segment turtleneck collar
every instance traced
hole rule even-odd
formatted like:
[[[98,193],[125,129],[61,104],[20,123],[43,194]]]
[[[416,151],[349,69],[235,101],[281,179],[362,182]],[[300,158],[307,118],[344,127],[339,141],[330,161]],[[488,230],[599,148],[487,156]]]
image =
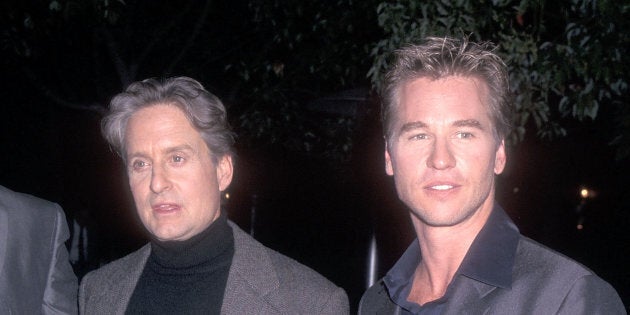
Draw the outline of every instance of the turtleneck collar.
[[[220,314],[232,259],[234,254],[234,239],[231,228],[228,224],[226,215],[222,213],[220,217],[202,232],[185,241],[174,241],[162,242],[155,240],[151,240],[151,253],[134,291],[127,307],[126,314]]]
[[[201,267],[204,265],[212,265],[213,262],[223,256],[227,255],[231,256],[231,252],[233,248],[233,240],[232,229],[227,223],[227,216],[222,212],[220,216],[203,231],[187,240],[181,241],[160,241],[154,238],[151,242],[151,254],[149,258],[150,264],[154,264],[160,269],[185,269],[193,267]]]

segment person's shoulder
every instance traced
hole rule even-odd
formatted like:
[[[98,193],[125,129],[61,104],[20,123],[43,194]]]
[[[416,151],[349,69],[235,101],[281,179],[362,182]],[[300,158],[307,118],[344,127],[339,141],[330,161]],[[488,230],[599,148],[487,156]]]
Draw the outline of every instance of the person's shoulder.
[[[99,283],[104,282],[115,283],[126,279],[132,271],[143,268],[150,253],[150,245],[148,243],[139,249],[123,257],[108,263],[95,270],[88,272],[83,278],[82,283],[98,282]]]
[[[572,259],[531,239],[522,236],[518,246],[514,269],[512,291],[528,296],[528,305],[535,305],[542,310],[554,310],[554,312],[571,314],[576,313],[589,314],[593,313],[606,314],[625,314],[625,309],[618,294],[612,286],[587,267]]]
[[[267,247],[250,236],[233,223],[231,225],[234,232],[236,246],[244,246],[250,255],[254,256],[258,256],[264,253],[268,257],[274,272],[277,274],[281,283],[309,283],[311,287],[320,288],[323,290],[327,290],[337,287],[333,283],[317,272],[309,267],[279,252]]]
[[[348,313],[349,309],[348,299],[345,291],[316,271],[305,265],[291,258],[271,249],[267,249],[270,258],[276,275],[278,276],[279,284],[282,294],[287,297],[291,297],[301,310],[307,313],[316,312],[322,314],[343,314]]]
[[[515,264],[515,272],[521,271],[532,276],[531,270],[543,278],[566,278],[567,280],[579,278],[586,276],[595,276],[594,272],[587,267],[563,254],[552,249],[527,237],[521,236],[517,250]]]
[[[338,287],[322,275],[309,267],[297,261],[274,250],[267,248],[270,257],[275,270],[279,276],[281,281],[287,283],[291,282],[298,283],[308,283],[311,288],[327,291]]]
[[[26,217],[39,216],[45,214],[53,216],[61,212],[60,206],[53,202],[29,194],[17,192],[9,189],[3,186],[0,186],[0,209],[3,209],[13,215],[17,215]]]
[[[16,192],[4,187],[0,186],[0,219],[4,220],[0,225],[11,231],[10,235],[14,241],[19,241],[21,245],[29,246],[46,247],[48,243],[37,244],[32,241],[34,239],[41,239],[54,236],[53,235],[58,229],[62,229],[62,234],[65,235],[67,230],[67,226],[58,224],[65,221],[65,214],[59,205],[50,201],[28,194]],[[14,236],[17,235],[31,235],[20,239]]]
[[[621,303],[617,293],[613,287],[587,267],[576,261],[527,237],[521,237],[517,251],[514,269],[513,282],[513,289],[518,292],[525,290],[535,290],[537,295],[542,299],[566,303],[566,301],[573,299],[580,301],[588,300],[591,306],[595,305],[602,307],[608,305],[613,309],[618,308]]]
[[[349,308],[347,296],[344,290],[313,269],[260,243],[242,230],[232,222],[230,222],[235,240],[235,250],[239,252],[238,259],[236,253],[234,259],[255,260],[256,272],[262,272],[272,274],[278,283],[277,295],[295,307],[294,311],[301,313],[341,314],[347,313]],[[248,273],[247,277],[252,277],[252,274]]]

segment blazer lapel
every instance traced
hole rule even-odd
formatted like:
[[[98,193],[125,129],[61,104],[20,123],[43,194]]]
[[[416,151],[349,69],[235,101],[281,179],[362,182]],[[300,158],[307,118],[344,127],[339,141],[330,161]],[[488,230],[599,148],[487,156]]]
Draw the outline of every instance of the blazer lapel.
[[[146,262],[150,254],[150,243],[142,247],[139,254],[136,258],[137,260],[127,265],[129,267],[124,271],[120,274],[126,275],[126,279],[123,279],[120,283],[120,287],[116,289],[118,289],[118,293],[120,304],[117,313],[123,314],[126,310],[128,304],[139,279],[146,264]]]
[[[99,287],[104,289],[100,292],[93,292],[90,294],[100,294],[96,297],[92,297],[88,302],[87,309],[92,310],[99,314],[124,314],[133,292],[146,263],[146,261],[150,253],[150,244],[147,244],[139,250],[124,258],[126,260],[118,264],[117,268],[111,270],[98,278],[90,279],[91,281],[102,283]]]
[[[279,281],[274,269],[272,262],[265,247],[252,238],[233,223],[229,222],[233,231],[234,239],[234,254],[228,277],[221,313],[228,314],[278,313],[276,306],[283,301],[274,299],[273,293],[277,291],[279,287]]]

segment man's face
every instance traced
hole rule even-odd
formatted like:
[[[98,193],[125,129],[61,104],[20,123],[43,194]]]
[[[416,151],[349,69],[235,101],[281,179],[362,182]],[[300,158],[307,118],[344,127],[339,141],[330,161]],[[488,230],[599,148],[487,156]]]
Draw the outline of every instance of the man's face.
[[[399,96],[399,106],[394,118],[394,128],[385,153],[387,174],[394,176],[399,198],[412,210],[412,219],[415,225],[420,224],[427,226],[454,226],[464,222],[485,221],[493,206],[494,192],[494,174],[502,173],[506,159],[503,140],[499,142],[494,136],[493,127],[487,108],[487,88],[485,82],[469,77],[450,76],[442,79],[419,78],[411,81],[401,87]]]
[[[126,129],[127,169],[130,186],[140,219],[149,232],[160,240],[186,240],[207,228],[220,214],[220,193],[230,184],[232,177],[232,162],[230,157],[226,156],[214,163],[211,157],[211,153],[198,131],[194,129],[181,110],[175,106],[166,104],[158,104],[140,110],[131,116]]]

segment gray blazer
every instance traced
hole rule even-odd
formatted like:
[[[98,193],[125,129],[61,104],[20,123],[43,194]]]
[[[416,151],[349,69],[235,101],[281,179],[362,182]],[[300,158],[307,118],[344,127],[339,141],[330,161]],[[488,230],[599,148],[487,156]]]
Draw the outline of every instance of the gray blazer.
[[[58,205],[26,194],[16,193],[0,185],[0,314],[77,314],[77,279],[72,270],[64,242],[70,237],[65,216]]]
[[[500,288],[460,275],[453,280],[453,292],[445,307],[444,314],[596,314],[626,314],[626,310],[615,290],[607,283],[586,268],[570,259],[543,246],[528,238],[521,236],[518,245],[512,276],[512,286],[508,288]],[[381,280],[367,291],[361,300],[358,314],[400,314],[400,308],[390,300],[387,290]]]
[[[348,300],[345,291],[332,283],[311,269],[262,245],[229,221],[233,231],[235,251],[229,273],[221,313],[226,314],[349,314]],[[150,253],[150,245],[148,244],[137,251],[86,275],[81,282],[79,297],[80,314],[124,314],[132,294]]]

